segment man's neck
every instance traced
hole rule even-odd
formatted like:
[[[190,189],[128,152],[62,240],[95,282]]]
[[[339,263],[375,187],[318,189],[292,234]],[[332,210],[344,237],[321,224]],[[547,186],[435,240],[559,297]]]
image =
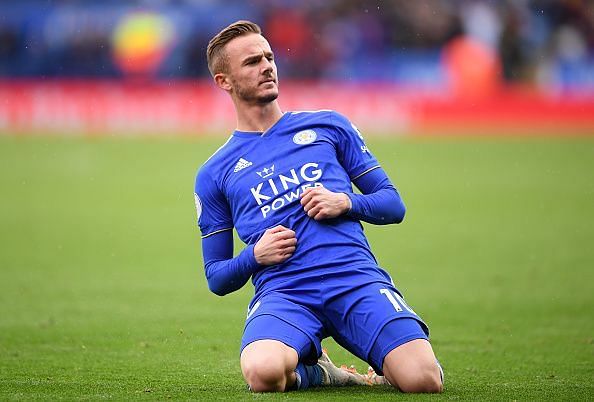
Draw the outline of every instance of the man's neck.
[[[237,117],[237,130],[251,132],[265,132],[277,122],[281,118],[283,114],[277,101],[275,100],[264,105],[241,105],[241,108],[236,105]]]

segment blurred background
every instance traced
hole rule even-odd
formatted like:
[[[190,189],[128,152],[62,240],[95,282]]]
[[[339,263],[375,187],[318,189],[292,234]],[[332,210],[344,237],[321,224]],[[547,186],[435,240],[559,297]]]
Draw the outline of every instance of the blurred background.
[[[4,132],[56,131],[75,133],[180,133],[217,132],[233,128],[233,113],[225,96],[211,86],[204,53],[209,39],[223,27],[238,19],[250,19],[260,24],[275,51],[283,88],[281,105],[286,109],[333,108],[345,113],[365,128],[393,133],[483,132],[486,123],[496,122],[499,135],[519,127],[524,131],[550,131],[569,124],[581,130],[591,131],[594,119],[594,0],[547,0],[487,1],[475,0],[307,1],[125,0],[121,1],[23,0],[1,2],[0,11],[0,129]]]

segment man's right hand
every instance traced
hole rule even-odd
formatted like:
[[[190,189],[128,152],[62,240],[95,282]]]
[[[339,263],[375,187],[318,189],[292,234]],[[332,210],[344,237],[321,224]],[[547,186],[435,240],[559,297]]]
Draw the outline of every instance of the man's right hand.
[[[294,253],[297,242],[294,231],[284,227],[281,225],[266,230],[263,235],[254,246],[254,255],[257,262],[261,265],[275,265],[283,262],[289,258]]]

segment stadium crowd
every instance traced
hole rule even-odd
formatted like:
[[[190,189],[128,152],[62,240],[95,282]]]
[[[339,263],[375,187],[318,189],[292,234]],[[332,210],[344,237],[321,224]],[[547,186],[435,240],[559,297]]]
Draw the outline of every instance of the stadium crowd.
[[[571,88],[594,88],[594,0],[522,0],[510,1],[452,0],[355,0],[279,1],[200,0],[170,1],[160,0],[58,1],[22,0],[0,4],[0,77],[120,77],[132,74],[160,78],[207,77],[205,51],[208,39],[223,26],[237,19],[250,19],[260,24],[271,41],[284,76],[296,79],[335,79],[353,81],[383,81],[431,85],[443,79],[443,52],[454,39],[464,35],[496,55],[502,76],[508,82],[546,83]]]

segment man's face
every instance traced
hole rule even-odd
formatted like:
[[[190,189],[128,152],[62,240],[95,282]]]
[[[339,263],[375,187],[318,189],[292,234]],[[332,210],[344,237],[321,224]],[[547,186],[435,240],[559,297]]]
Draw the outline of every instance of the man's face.
[[[272,51],[269,44],[264,37],[258,34],[247,34],[234,39],[226,45],[225,51],[228,59],[228,77],[230,81],[232,95],[243,101],[253,104],[264,104],[274,101],[278,96],[278,87],[277,72]]]

